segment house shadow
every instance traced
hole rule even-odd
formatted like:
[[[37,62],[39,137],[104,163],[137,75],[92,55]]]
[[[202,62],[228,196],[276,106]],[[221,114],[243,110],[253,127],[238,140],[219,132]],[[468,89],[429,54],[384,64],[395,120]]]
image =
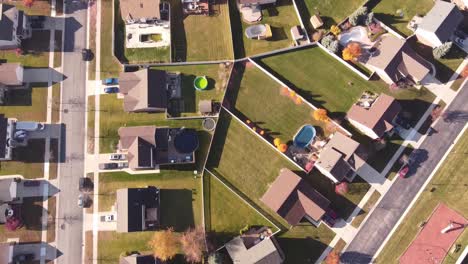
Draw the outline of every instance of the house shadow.
[[[14,148],[12,154],[12,160],[19,161],[26,163],[44,163],[45,161],[44,157],[45,149],[45,139],[29,139],[28,142],[27,146],[23,146]]]
[[[21,206],[21,218],[23,222],[23,227],[27,230],[31,230],[40,231],[44,230],[43,223],[42,225],[43,220],[42,216],[47,215],[47,211],[42,205],[43,201],[42,197],[27,197],[23,199]]]
[[[37,243],[17,243],[13,245],[13,259],[18,256],[25,255],[32,255],[35,257],[31,263],[38,263],[43,255],[46,261],[46,262],[53,261],[64,254],[59,250],[53,246],[47,243],[43,242]],[[24,262],[27,263],[29,262]]]
[[[408,178],[414,176],[418,170],[418,169],[422,168],[424,162],[429,159],[429,154],[427,150],[423,149],[417,149],[413,150],[409,157],[409,170],[405,177],[406,178]]]
[[[318,240],[320,238],[316,237],[292,238],[278,236],[280,237],[276,237],[280,247],[285,255],[285,259],[287,260],[287,263],[315,263],[320,256],[321,252],[323,252],[327,247],[327,245]]]
[[[173,227],[176,232],[180,232],[184,231],[189,228],[195,226],[193,208],[193,200],[194,190],[184,189],[161,189],[161,226],[165,228]]]
[[[75,1],[71,1],[63,0],[67,3],[65,6],[65,14],[72,14],[78,11],[82,10],[86,10],[88,7],[88,2],[89,4],[89,8],[90,8],[97,2],[95,1],[79,0]]]

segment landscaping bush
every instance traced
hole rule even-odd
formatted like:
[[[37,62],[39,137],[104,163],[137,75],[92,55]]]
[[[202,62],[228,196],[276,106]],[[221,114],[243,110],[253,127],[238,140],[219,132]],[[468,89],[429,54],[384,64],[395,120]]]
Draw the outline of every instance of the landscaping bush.
[[[349,16],[349,22],[352,24],[350,25],[356,26],[364,23],[368,13],[367,7],[364,6],[357,9],[354,13]]]
[[[323,35],[323,31],[321,30],[314,32],[312,36],[312,40],[315,42],[319,41],[322,37]]]
[[[334,35],[336,36],[340,34],[341,33],[341,29],[337,26],[336,25],[332,25],[330,29],[330,32]]]
[[[374,21],[374,13],[372,12],[370,12],[367,16],[366,18],[365,25],[370,26],[368,25],[375,24]]]
[[[331,35],[327,35],[322,39],[321,44],[330,51],[334,53],[337,53],[339,49],[339,44],[338,40],[334,39],[335,38]]]
[[[433,54],[434,58],[439,59],[447,55],[451,48],[453,44],[452,42],[447,42],[439,46],[434,48],[433,50]]]

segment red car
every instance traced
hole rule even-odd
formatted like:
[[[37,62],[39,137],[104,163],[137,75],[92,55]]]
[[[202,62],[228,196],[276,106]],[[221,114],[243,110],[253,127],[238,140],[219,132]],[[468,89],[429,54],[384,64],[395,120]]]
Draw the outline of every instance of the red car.
[[[400,178],[405,178],[405,177],[409,170],[409,166],[407,165],[406,165],[402,167],[398,173]]]

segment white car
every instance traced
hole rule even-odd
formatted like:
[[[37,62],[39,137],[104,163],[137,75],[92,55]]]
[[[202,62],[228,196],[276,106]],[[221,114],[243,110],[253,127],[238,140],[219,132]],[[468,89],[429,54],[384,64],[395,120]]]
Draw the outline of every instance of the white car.
[[[124,154],[111,154],[110,156],[110,160],[124,160],[126,159],[126,155]]]

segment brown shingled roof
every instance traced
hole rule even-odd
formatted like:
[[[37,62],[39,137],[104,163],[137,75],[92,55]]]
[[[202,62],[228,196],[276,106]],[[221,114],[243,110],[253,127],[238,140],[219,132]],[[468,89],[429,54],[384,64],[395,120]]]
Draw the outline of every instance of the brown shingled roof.
[[[291,225],[296,225],[306,216],[318,221],[321,219],[330,203],[330,201],[323,196],[297,175],[289,169],[283,168],[280,173],[267,192],[263,196],[261,199],[265,204],[280,215]]]
[[[368,109],[355,104],[351,108],[347,113],[347,117],[371,129],[380,137],[386,132],[392,129],[394,127],[391,123],[401,110],[400,104],[392,97],[385,94],[381,94],[372,104],[370,108]]]

